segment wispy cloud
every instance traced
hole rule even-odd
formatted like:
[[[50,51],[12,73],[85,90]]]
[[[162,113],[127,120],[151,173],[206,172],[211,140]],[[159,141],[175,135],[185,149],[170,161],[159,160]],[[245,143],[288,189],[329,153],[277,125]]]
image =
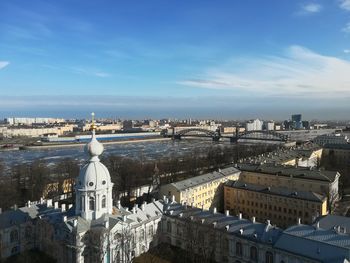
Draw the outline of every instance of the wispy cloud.
[[[189,78],[178,82],[179,84],[193,87],[213,89],[220,89],[250,93],[256,95],[281,96],[304,96],[325,97],[329,96],[334,97],[350,96],[350,77],[348,73],[350,70],[350,62],[336,57],[322,55],[300,46],[290,46],[285,53],[279,56],[267,56],[259,58],[244,58],[230,62],[220,68],[210,69],[198,76]]]
[[[350,33],[350,22],[348,22],[342,29],[342,31],[346,33]]]
[[[4,68],[10,64],[10,62],[6,61],[0,61],[0,70]]]
[[[83,74],[98,77],[103,78],[110,77],[111,75],[111,74],[99,70],[91,69],[82,68],[78,67],[75,67],[70,69],[75,73]]]
[[[339,3],[340,8],[344,9],[345,10],[350,11],[350,0],[340,0]]]
[[[300,15],[304,15],[317,13],[321,11],[322,10],[322,6],[320,4],[314,3],[308,3],[301,6],[301,10],[296,14]]]
[[[342,51],[346,54],[349,54],[350,52],[350,50],[349,49],[345,49]]]

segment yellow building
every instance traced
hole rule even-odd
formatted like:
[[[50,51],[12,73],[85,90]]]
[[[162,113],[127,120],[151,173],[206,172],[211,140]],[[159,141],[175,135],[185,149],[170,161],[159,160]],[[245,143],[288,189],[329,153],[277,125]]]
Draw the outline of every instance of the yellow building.
[[[262,222],[270,219],[271,223],[284,228],[296,224],[299,217],[302,224],[311,224],[317,217],[328,214],[327,205],[327,199],[325,196],[312,192],[299,191],[299,192],[288,190],[290,189],[279,187],[269,187],[253,184],[248,184],[237,181],[228,181],[224,187],[224,202],[225,210],[229,210],[232,215],[242,213],[244,217],[255,217],[257,221]]]
[[[292,191],[302,191],[319,193],[327,197],[330,204],[331,204],[339,198],[338,189],[340,173],[333,171],[329,171],[304,167],[298,167],[267,164],[239,164],[237,168],[241,170],[240,181],[249,184],[256,184],[268,187],[284,187]]]
[[[214,172],[198,176],[177,182],[161,186],[160,191],[161,196],[175,197],[175,201],[181,203],[186,203],[193,206],[206,209],[210,209],[216,207],[218,211],[223,210],[223,184],[229,180],[238,180],[240,171],[233,167],[228,168],[220,169]]]

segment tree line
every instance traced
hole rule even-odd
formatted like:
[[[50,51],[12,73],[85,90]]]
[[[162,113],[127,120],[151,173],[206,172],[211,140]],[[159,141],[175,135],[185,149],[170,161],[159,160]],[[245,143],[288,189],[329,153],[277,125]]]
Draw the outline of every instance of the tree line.
[[[122,205],[129,205],[130,196],[133,188],[144,185],[159,185],[177,181],[215,170],[221,167],[237,162],[238,159],[250,157],[266,152],[275,150],[277,146],[271,145],[238,145],[224,146],[218,145],[203,149],[195,149],[191,152],[185,155],[175,154],[169,157],[160,158],[155,161],[147,161],[114,155],[107,155],[102,157],[101,162],[105,164],[109,170],[113,184],[114,182],[113,197],[116,201],[121,195],[125,195],[125,199]],[[62,186],[65,180],[70,179],[74,179],[78,176],[81,163],[76,160],[70,158],[66,158],[52,165],[42,160],[38,160],[31,163],[18,164],[11,167],[6,167],[0,159],[0,206],[4,211],[15,205],[22,206],[29,200],[33,201],[40,200],[48,186],[56,183],[56,187],[52,187],[45,197],[49,199],[62,193]],[[72,184],[71,191],[74,193]]]

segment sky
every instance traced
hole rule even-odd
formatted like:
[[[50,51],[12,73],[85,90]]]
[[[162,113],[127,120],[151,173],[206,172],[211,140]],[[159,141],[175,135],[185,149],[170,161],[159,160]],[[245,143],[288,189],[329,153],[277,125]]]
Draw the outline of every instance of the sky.
[[[96,116],[126,118],[160,118],[164,117],[238,119],[252,118],[273,119],[288,119],[292,113],[302,113],[305,119],[350,119],[350,0],[299,1],[295,0],[246,0],[242,1],[222,0],[215,1],[207,0],[149,0],[145,1],[93,0],[1,0],[0,5],[0,117],[18,116],[89,117],[91,111],[96,112]]]

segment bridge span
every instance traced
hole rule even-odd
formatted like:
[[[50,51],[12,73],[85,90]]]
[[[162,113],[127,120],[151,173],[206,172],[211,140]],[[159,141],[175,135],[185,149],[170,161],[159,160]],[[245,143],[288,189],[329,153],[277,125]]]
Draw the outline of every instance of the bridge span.
[[[219,127],[216,130],[204,129],[200,127],[187,127],[183,129],[179,129],[176,131],[174,126],[169,133],[167,129],[164,133],[163,132],[164,137],[170,137],[174,139],[179,139],[179,140],[183,137],[196,137],[211,138],[215,141],[218,141],[223,138],[228,139],[232,142],[236,143],[240,140],[268,141],[285,142],[289,142],[289,136],[273,131],[268,131],[264,130],[260,131],[252,131],[236,132],[231,135],[225,134],[221,134]]]

